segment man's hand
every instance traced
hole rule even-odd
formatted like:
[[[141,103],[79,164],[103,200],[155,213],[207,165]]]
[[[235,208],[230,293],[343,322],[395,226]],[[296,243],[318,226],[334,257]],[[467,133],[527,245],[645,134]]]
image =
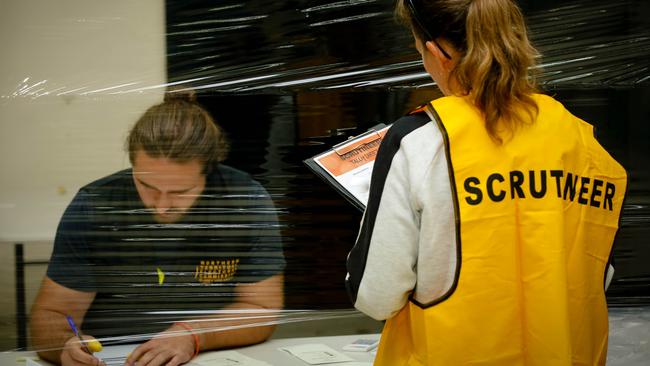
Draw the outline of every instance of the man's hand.
[[[81,343],[78,338],[75,336],[67,340],[64,345],[61,355],[61,362],[62,366],[100,366],[105,364],[98,358],[85,352],[82,347]],[[84,341],[94,340],[94,337],[83,335]]]
[[[196,347],[194,335],[184,327],[175,324],[163,332],[157,335],[152,339],[136,348],[127,359],[125,364],[128,366],[177,366],[190,361],[194,354]]]

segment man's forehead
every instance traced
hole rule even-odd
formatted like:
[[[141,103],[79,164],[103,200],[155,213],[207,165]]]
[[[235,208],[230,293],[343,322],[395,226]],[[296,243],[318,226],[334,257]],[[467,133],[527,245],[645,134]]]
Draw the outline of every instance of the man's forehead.
[[[133,170],[139,174],[167,174],[171,175],[187,173],[195,171],[201,171],[204,163],[199,158],[180,161],[167,158],[168,157],[158,157],[150,155],[141,150],[136,153],[133,163]]]
[[[162,185],[169,186],[183,186],[196,185],[198,180],[199,181],[203,179],[203,175],[198,173],[190,174],[177,173],[173,172],[155,171],[139,171],[134,169],[132,173],[134,178],[141,183],[157,187]]]

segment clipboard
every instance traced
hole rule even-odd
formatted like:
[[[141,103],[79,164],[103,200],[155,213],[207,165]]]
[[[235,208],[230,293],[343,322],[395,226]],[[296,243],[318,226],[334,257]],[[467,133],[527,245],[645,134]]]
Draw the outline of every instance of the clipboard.
[[[384,124],[379,124],[372,127],[368,131],[335,145],[328,150],[303,161],[306,166],[326,183],[331,186],[349,202],[361,211],[365,210],[368,197],[371,175],[378,149],[385,135],[390,127]]]

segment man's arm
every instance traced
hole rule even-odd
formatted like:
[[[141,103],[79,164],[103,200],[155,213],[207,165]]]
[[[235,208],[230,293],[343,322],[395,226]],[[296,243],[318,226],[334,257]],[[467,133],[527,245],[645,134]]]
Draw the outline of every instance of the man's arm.
[[[194,351],[195,343],[194,333],[198,336],[200,350],[207,350],[236,347],[258,343],[265,341],[272,333],[283,305],[283,274],[278,274],[261,281],[250,284],[242,284],[237,286],[235,291],[236,299],[234,303],[221,310],[219,314],[206,319],[187,320],[184,323],[193,329],[191,334],[187,328],[176,324],[153,339],[145,343],[134,350],[127,361],[127,365],[132,364],[137,360],[138,364],[155,365],[178,365],[189,361]]]
[[[263,342],[271,336],[275,326],[272,322],[276,321],[283,306],[283,275],[279,274],[256,283],[239,285],[236,289],[237,301],[224,309],[228,313],[213,317],[209,320],[188,324],[199,332],[200,350],[207,350],[243,346]]]
[[[83,352],[74,338],[74,335],[66,319],[66,315],[71,316],[77,325],[81,327],[83,319],[95,296],[96,292],[85,292],[73,290],[58,284],[46,276],[43,281],[31,310],[30,329],[33,347],[38,351],[39,356],[46,360],[59,364],[66,360],[78,364],[87,364],[92,365],[97,363],[95,358]],[[62,358],[63,350],[66,354]]]

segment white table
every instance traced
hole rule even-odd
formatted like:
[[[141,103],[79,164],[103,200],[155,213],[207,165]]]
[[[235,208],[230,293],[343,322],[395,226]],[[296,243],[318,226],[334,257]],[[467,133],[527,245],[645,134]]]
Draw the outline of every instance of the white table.
[[[238,352],[252,358],[263,361],[275,366],[305,366],[309,364],[283,351],[277,349],[281,347],[293,346],[305,344],[324,344],[348,356],[358,362],[372,362],[374,358],[374,353],[366,352],[347,352],[342,350],[343,346],[350,343],[359,338],[364,338],[379,339],[380,334],[372,334],[368,335],[352,335],[321,337],[273,339],[263,343],[255,345],[233,349]],[[0,365],[5,366],[14,365],[25,366],[25,362],[17,362],[20,357],[36,357],[35,352],[8,352],[6,353],[0,353]],[[130,346],[114,346],[105,348],[114,351],[121,351],[123,354],[128,353],[128,349],[134,348],[134,344]],[[347,363],[335,363],[327,365],[344,366]],[[43,365],[51,365],[43,361],[37,361]],[[124,349],[116,349],[119,347]]]

